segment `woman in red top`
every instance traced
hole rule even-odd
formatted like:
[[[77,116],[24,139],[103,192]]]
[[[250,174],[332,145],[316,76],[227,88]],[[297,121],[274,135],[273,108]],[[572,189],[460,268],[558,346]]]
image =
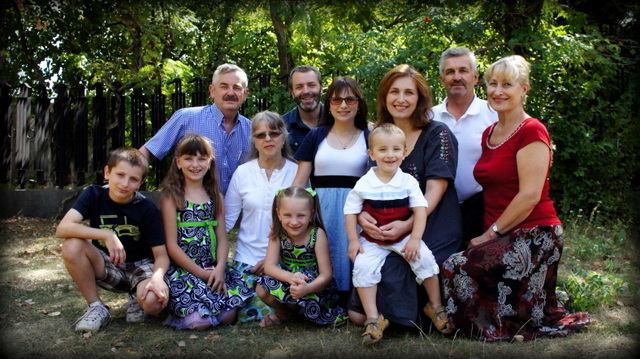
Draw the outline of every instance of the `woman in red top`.
[[[544,335],[565,335],[589,322],[588,313],[569,314],[557,299],[555,290],[558,266],[562,252],[564,239],[562,226],[549,195],[549,173],[552,155],[551,141],[546,128],[540,121],[529,116],[523,107],[529,87],[530,64],[520,56],[509,56],[492,64],[485,75],[489,105],[498,113],[499,121],[486,129],[482,137],[482,154],[474,169],[474,177],[483,186],[485,206],[484,234],[471,240],[469,248],[450,257],[444,263],[442,273],[447,310],[462,334],[489,340],[512,339],[516,334],[531,339]]]

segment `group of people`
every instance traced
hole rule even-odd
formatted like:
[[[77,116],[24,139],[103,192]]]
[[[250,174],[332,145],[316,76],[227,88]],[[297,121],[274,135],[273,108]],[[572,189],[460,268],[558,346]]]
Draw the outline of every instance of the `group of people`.
[[[377,93],[377,121],[368,121],[366,97],[356,81],[348,76],[334,78],[321,103],[323,89],[320,72],[312,66],[297,66],[289,76],[289,90],[297,106],[283,116],[269,111],[260,112],[250,120],[238,113],[248,94],[248,77],[242,69],[227,63],[216,68],[209,90],[213,105],[179,110],[141,149],[123,148],[113,151],[104,170],[107,185],[87,188],[59,224],[56,235],[64,240],[62,253],[66,267],[89,306],[74,326],[77,331],[97,331],[109,323],[110,309],[101,301],[97,287],[128,293],[127,322],[140,322],[167,309],[166,326],[200,330],[223,324],[258,321],[262,327],[280,324],[298,315],[320,325],[340,325],[349,320],[364,327],[363,344],[379,342],[388,324],[424,327],[431,325],[444,334],[455,332],[488,340],[510,339],[519,334],[528,340],[544,335],[565,335],[590,322],[588,313],[569,313],[556,298],[556,278],[563,245],[562,226],[549,195],[549,174],[553,152],[546,126],[523,110],[529,87],[530,64],[517,54],[497,60],[485,72],[487,101],[478,98],[473,90],[479,79],[475,55],[465,47],[447,49],[440,58],[440,80],[448,95],[441,105],[433,106],[431,91],[424,76],[407,64],[396,66],[383,77]],[[173,150],[175,158],[163,183],[159,208],[137,192],[146,175],[149,161],[162,158]],[[235,251],[229,263],[228,230],[238,228]]]

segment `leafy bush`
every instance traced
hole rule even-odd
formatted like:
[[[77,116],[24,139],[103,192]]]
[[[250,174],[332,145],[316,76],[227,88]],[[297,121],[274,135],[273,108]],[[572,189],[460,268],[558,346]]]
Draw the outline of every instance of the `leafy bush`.
[[[628,286],[626,281],[619,276],[612,274],[603,274],[593,271],[586,272],[581,271],[572,275],[565,280],[558,281],[558,288],[566,292],[569,297],[569,304],[572,309],[576,311],[591,311],[606,306],[614,305],[620,295],[624,294]]]
[[[634,257],[635,247],[628,233],[628,225],[623,222],[610,223],[605,226],[603,221],[600,217],[597,206],[587,215],[581,210],[569,214],[570,218],[565,221],[565,243],[561,271],[569,274],[561,274],[558,279],[557,288],[567,293],[568,297],[566,304],[575,311],[592,311],[607,306],[615,305],[627,297],[637,296],[640,284],[634,264]]]
[[[151,2],[99,2],[65,1],[54,7],[34,2],[20,12],[16,6],[3,9],[7,37],[0,40],[0,77],[17,91],[19,82],[35,84],[56,79],[68,84],[104,82],[108,85],[120,82],[124,90],[167,83],[177,77],[185,79],[185,92],[190,90],[188,79],[195,76],[209,78],[216,65],[225,62],[237,63],[249,73],[252,91],[242,113],[250,117],[266,104],[271,109],[281,113],[294,106],[282,82],[290,62],[278,57],[278,42],[286,40],[286,54],[294,65],[308,64],[317,66],[325,76],[324,86],[328,85],[335,74],[350,74],[359,81],[367,97],[371,120],[375,119],[375,97],[380,79],[394,65],[409,63],[427,77],[437,104],[445,95],[438,78],[438,62],[441,51],[454,46],[466,46],[476,52],[480,73],[499,58],[514,54],[522,55],[532,63],[531,85],[526,111],[548,126],[555,148],[551,194],[563,216],[579,209],[591,210],[598,205],[607,218],[638,218],[640,177],[640,124],[638,120],[640,78],[637,37],[628,36],[631,32],[614,33],[614,27],[632,30],[638,15],[636,7],[616,1],[616,7],[625,14],[616,19],[616,13],[598,14],[594,7],[563,1],[485,1],[469,0],[392,2],[376,0],[355,2],[298,1],[262,2],[180,2],[164,7]],[[284,39],[277,38],[272,15],[280,16],[286,26]],[[260,87],[255,79],[258,74],[271,75]]]

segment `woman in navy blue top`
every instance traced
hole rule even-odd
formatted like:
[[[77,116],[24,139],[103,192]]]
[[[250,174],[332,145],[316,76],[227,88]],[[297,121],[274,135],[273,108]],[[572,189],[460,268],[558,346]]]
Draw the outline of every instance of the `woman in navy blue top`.
[[[428,202],[428,218],[423,240],[434,255],[439,266],[452,254],[459,250],[462,242],[462,227],[457,195],[454,184],[457,162],[457,140],[446,124],[432,120],[430,109],[432,105],[431,93],[428,84],[422,75],[407,64],[397,66],[386,74],[380,83],[377,100],[378,123],[394,123],[405,132],[409,154],[402,163],[401,169],[416,178]],[[392,322],[411,327],[430,323],[420,310],[428,302],[417,285],[409,264],[399,255],[393,253],[388,255],[382,270],[382,280],[378,286],[377,298],[379,312]],[[392,238],[411,229],[413,219],[393,222],[384,226],[376,226],[371,216],[364,212],[360,215],[359,223],[367,234],[377,239]],[[359,299],[354,290],[348,305],[350,319],[355,323],[362,325],[366,319]]]

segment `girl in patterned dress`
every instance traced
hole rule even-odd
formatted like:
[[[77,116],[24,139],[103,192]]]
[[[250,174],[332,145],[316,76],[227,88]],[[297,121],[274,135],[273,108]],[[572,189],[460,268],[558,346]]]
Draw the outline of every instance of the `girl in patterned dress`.
[[[176,328],[201,330],[220,324],[232,324],[236,318],[236,308],[241,307],[249,292],[238,271],[226,268],[229,246],[225,229],[223,198],[219,187],[211,143],[206,137],[198,135],[187,135],[177,145],[176,156],[163,183],[163,190],[160,202],[160,207],[163,218],[167,248],[172,264],[167,272],[170,285],[169,315],[163,324]]]
[[[345,309],[337,305],[338,299],[337,288],[333,276],[328,242],[321,218],[318,197],[314,191],[300,187],[290,187],[278,191],[274,199],[272,213],[273,220],[264,267],[266,275],[259,278],[256,291],[261,299],[275,310],[275,313],[264,317],[259,326],[264,327],[280,324],[290,319],[297,313],[302,313],[306,319],[318,324],[339,324],[345,322],[347,318]]]

